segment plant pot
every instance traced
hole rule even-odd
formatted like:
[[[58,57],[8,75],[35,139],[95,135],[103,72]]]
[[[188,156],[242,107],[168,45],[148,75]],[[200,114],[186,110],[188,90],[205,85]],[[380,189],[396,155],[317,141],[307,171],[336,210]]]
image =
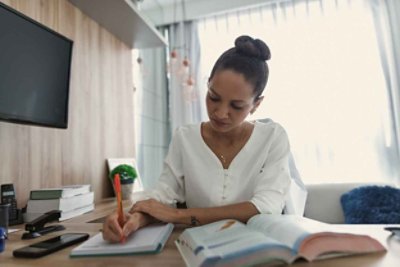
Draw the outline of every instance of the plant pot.
[[[121,196],[123,200],[127,200],[131,199],[132,193],[133,193],[134,183],[132,182],[133,183],[129,183],[121,184]]]
[[[123,200],[127,200],[131,199],[132,193],[133,195],[134,184],[134,180],[128,179],[130,180],[121,180],[121,197]],[[116,192],[114,183],[112,183],[112,184],[114,191],[115,195],[117,195]]]

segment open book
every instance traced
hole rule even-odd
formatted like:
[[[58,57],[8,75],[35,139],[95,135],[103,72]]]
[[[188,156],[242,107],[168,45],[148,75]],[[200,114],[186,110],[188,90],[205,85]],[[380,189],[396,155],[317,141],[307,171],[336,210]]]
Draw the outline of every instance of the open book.
[[[154,224],[140,229],[129,236],[125,243],[113,243],[103,240],[102,233],[97,234],[77,247],[72,250],[70,254],[71,257],[94,256],[130,255],[139,254],[159,253],[162,250],[174,227],[174,225],[169,223],[170,224]]]
[[[309,261],[331,257],[385,251],[384,247],[376,240],[367,235],[354,234],[338,231],[337,226],[323,223],[313,220],[293,215],[273,215],[261,214],[251,218],[246,225],[235,220],[224,220],[202,226],[186,229],[175,242],[187,266],[246,266],[264,263],[292,263],[298,259],[302,258]]]

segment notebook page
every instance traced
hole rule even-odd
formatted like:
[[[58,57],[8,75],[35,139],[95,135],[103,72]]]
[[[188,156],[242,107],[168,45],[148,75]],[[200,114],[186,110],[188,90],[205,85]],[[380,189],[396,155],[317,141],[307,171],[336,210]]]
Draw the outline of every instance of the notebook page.
[[[114,255],[139,253],[148,252],[155,252],[162,242],[166,240],[165,236],[171,233],[173,226],[172,224],[168,224],[164,225],[151,225],[140,229],[128,237],[125,243],[113,243],[103,240],[102,233],[97,234],[71,251],[71,256],[88,255]]]

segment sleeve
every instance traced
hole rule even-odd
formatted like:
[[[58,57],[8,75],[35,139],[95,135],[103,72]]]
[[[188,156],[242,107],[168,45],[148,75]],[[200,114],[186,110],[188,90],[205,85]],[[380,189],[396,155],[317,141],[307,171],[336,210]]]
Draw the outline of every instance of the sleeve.
[[[158,181],[156,185],[153,189],[147,190],[140,192],[134,193],[132,199],[134,203],[141,200],[154,199],[168,205],[174,206],[177,202],[181,203],[185,201],[184,178],[182,164],[182,152],[181,154],[182,145],[180,141],[180,133],[179,128],[175,133],[173,137],[166,157],[164,163],[163,170]]]
[[[288,160],[290,148],[288,138],[286,132],[282,129],[271,145],[266,159],[260,172],[256,178],[253,198],[249,201],[253,203],[260,213],[277,214],[281,214],[285,204],[285,200],[291,181]]]

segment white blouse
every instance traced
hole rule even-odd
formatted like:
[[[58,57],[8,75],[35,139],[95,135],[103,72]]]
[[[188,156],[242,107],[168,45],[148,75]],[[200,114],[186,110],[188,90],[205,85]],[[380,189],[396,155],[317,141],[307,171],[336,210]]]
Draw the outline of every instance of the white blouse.
[[[288,163],[289,145],[287,134],[281,126],[273,121],[266,123],[256,122],[252,134],[247,142],[231,163],[228,169],[224,169],[221,162],[204,141],[201,135],[201,124],[184,126],[177,129],[170,145],[169,150],[164,162],[164,169],[155,188],[151,190],[135,193],[132,200],[136,201],[153,198],[165,204],[173,205],[179,202],[186,202],[187,208],[198,207],[214,207],[248,201],[254,204],[260,213],[281,214],[284,206],[286,194],[290,184],[290,176]]]

